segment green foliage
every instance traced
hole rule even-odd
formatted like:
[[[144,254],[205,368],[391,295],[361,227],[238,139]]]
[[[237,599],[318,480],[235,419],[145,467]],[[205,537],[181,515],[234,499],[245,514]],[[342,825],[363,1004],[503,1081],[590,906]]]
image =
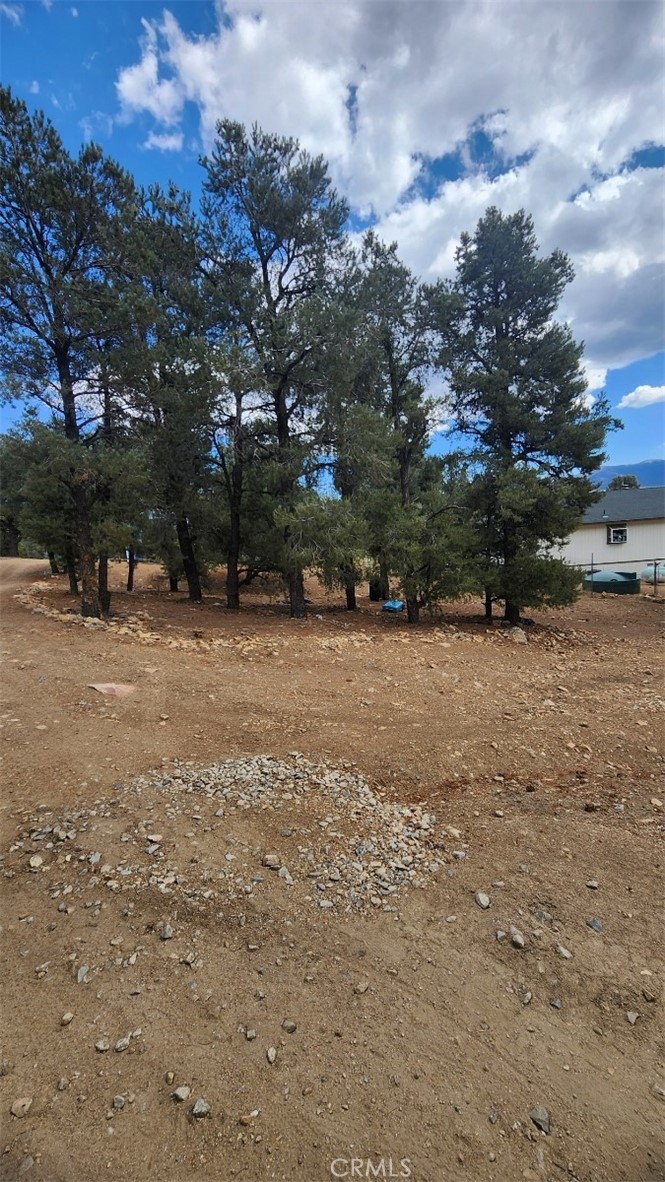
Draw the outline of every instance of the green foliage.
[[[552,555],[599,494],[593,483],[607,430],[615,426],[604,400],[586,400],[580,347],[554,316],[573,270],[561,251],[540,257],[530,217],[489,209],[473,233],[461,236],[455,283],[424,286],[371,230],[354,249],[346,229],[348,208],[333,189],[323,157],[312,157],[294,140],[222,120],[206,168],[201,213],[173,184],[139,193],[132,179],[93,144],[71,157],[51,123],[0,87],[0,398],[22,398],[50,409],[49,424],[31,418],[1,440],[0,538],[3,548],[26,544],[79,558],[87,614],[98,614],[94,561],[130,547],[158,554],[170,575],[186,574],[191,598],[199,598],[206,569],[226,558],[228,606],[238,608],[241,571],[280,571],[288,583],[292,614],[304,614],[303,570],[314,569],[328,588],[345,588],[351,609],[355,584],[377,570],[397,581],[414,621],[420,609],[472,591],[503,600],[512,620],[525,605],[567,603],[576,591],[576,576]],[[427,450],[443,409],[432,394],[435,365],[448,382],[446,413],[469,443],[465,455],[436,459]],[[637,486],[632,476],[610,487]]]
[[[548,549],[566,538],[597,495],[590,477],[603,461],[602,449],[606,431],[616,425],[602,399],[589,406],[581,365],[582,347],[574,342],[567,326],[553,320],[560,298],[573,273],[568,259],[558,250],[547,258],[539,258],[532,220],[523,211],[507,217],[492,207],[480,221],[473,237],[464,233],[457,254],[457,277],[453,288],[437,309],[444,342],[438,360],[450,383],[451,407],[457,429],[472,440],[471,454],[479,473],[471,491],[474,510],[480,522],[478,550],[486,586],[506,602],[506,615],[515,620],[524,604],[568,602],[561,577],[547,577]],[[532,586],[524,576],[527,570],[534,580]]]
[[[628,489],[639,488],[640,484],[636,476],[632,474],[617,475],[612,478],[607,486],[607,491],[616,491]]]

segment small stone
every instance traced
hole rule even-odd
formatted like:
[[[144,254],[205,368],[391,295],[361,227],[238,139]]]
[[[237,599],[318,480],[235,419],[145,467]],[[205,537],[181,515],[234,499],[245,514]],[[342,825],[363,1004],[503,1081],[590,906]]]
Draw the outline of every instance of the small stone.
[[[115,1045],[114,1050],[119,1053],[127,1050],[130,1044],[131,1039],[131,1035],[128,1035],[121,1038],[117,1041]]]
[[[191,1094],[191,1087],[184,1085],[175,1089],[172,1095],[177,1102],[184,1102],[188,1100]]]
[[[562,945],[558,945],[557,948],[558,953],[565,959],[571,959],[572,955],[571,951],[566,948]]]
[[[26,1173],[34,1166],[35,1162],[33,1156],[27,1155],[23,1160],[19,1168],[19,1175]]]
[[[649,1003],[655,1003],[657,999],[656,995],[652,992],[645,988],[642,988],[642,995],[645,1001]]]
[[[21,1097],[14,1101],[11,1107],[11,1114],[15,1117],[20,1119],[27,1116],[34,1100],[30,1097]]]
[[[586,919],[586,924],[590,929],[599,934],[602,932],[602,925],[601,921],[596,918],[591,917]]]
[[[485,909],[489,908],[490,904],[490,900],[489,896],[485,893],[481,891],[476,891],[474,898],[476,903],[481,909]]]
[[[634,1011],[627,1011],[626,1015],[628,1022],[633,1026],[635,1025],[640,1016],[638,1012]]]
[[[275,1062],[277,1057],[277,1052],[276,1047],[272,1046],[267,1049],[266,1056],[268,1061],[272,1066]]]
[[[251,1041],[255,1040],[257,1036],[256,1030],[252,1029],[248,1029],[245,1033],[246,1040]]]
[[[110,1048],[110,1042],[104,1039],[99,1039],[95,1044],[95,1048],[98,1052],[102,1053],[107,1052]]]
[[[560,1010],[562,1007],[562,1003],[559,998],[555,998],[550,1001],[550,1006],[556,1009]]]
[[[275,853],[266,853],[262,859],[262,865],[270,869],[279,870],[281,865],[281,858]]]
[[[61,1026],[67,1026],[73,1021],[74,1015],[72,1012],[66,1012],[61,1019]]]
[[[523,999],[523,1003],[526,1007],[532,1000],[533,995],[531,991],[527,991],[524,995]]]
[[[57,1090],[61,1092],[65,1091],[68,1088],[70,1080],[66,1077],[61,1077],[58,1081],[57,1086]]]
[[[525,945],[525,939],[522,933],[515,927],[511,925],[510,931],[511,935],[511,941],[514,947],[518,949],[524,949]]]
[[[282,1027],[286,1032],[291,1034],[296,1032],[297,1026],[295,1021],[291,1019],[283,1019]]]
[[[42,866],[43,862],[43,858],[39,855],[34,855],[29,859],[29,864],[31,869],[38,869]]]
[[[496,939],[499,941],[503,941],[506,937],[506,932],[500,929],[499,928],[496,932]]]
[[[550,1131],[550,1115],[546,1108],[539,1105],[533,1107],[528,1114],[533,1123],[547,1135]]]
[[[198,1119],[208,1116],[211,1112],[211,1108],[208,1102],[202,1098],[198,1098],[195,1103],[192,1109],[192,1115]]]
[[[161,926],[159,930],[159,934],[161,939],[165,941],[172,939],[174,934],[172,926],[168,922],[164,922]]]
[[[370,983],[368,979],[364,978],[357,983],[354,988],[354,992],[361,995],[367,992]]]
[[[113,1109],[117,1111],[121,1111],[125,1106],[125,1098],[121,1095],[116,1095],[113,1099]]]
[[[651,1089],[653,1095],[658,1098],[665,1101],[665,1087],[658,1084],[654,1083]]]
[[[86,965],[82,965],[78,970],[76,975],[77,983],[86,983],[86,979],[90,970],[90,966]]]
[[[173,1084],[175,1077],[175,1073],[171,1071],[168,1071],[165,1076],[165,1082],[169,1085]]]
[[[591,879],[586,882],[586,886],[588,889],[595,890],[599,890],[599,884],[597,880]]]

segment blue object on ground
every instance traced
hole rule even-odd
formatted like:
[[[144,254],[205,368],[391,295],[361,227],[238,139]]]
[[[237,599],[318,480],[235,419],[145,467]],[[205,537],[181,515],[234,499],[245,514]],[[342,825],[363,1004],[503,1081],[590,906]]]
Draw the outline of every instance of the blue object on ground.
[[[405,606],[403,601],[399,600],[389,600],[384,603],[382,610],[387,612],[396,613],[402,612]]]

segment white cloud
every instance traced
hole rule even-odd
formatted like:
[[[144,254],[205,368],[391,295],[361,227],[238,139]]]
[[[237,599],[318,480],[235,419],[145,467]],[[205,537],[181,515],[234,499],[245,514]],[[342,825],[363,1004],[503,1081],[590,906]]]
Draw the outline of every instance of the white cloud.
[[[210,35],[189,35],[167,9],[159,19],[144,22],[139,61],[120,71],[116,86],[124,118],[150,113],[159,133],[176,134],[187,102],[197,106],[202,147],[210,148],[218,119],[227,117],[299,138],[304,147],[329,159],[333,180],[360,216],[372,214],[382,237],[397,241],[403,260],[426,279],[454,273],[454,250],[462,230],[472,230],[490,202],[511,213],[522,206],[533,214],[538,238],[546,252],[560,246],[570,254],[577,274],[561,308],[578,339],[584,339],[592,389],[599,389],[605,371],[653,353],[661,347],[662,311],[659,246],[662,240],[662,170],[627,167],[635,151],[662,140],[662,12],[658,0],[604,0],[601,20],[597,4],[548,0],[527,4],[514,0],[457,0],[456,4],[409,0],[320,0],[317,5],[290,0],[217,0],[218,26]],[[493,146],[492,168],[477,151],[478,127]],[[452,153],[461,163],[455,179],[435,162]]]
[[[126,117],[137,111],[146,111],[153,115],[158,123],[172,125],[179,119],[184,101],[183,88],[175,79],[159,79],[159,61],[157,47],[157,34],[153,24],[143,19],[144,32],[142,57],[139,63],[121,71],[116,86]]]
[[[79,14],[78,9],[75,7],[71,7],[70,12],[72,17],[76,18]]]
[[[23,14],[23,7],[19,4],[0,2],[0,16],[4,16],[11,24],[18,26],[21,22]]]
[[[40,85],[37,80],[33,80],[30,85],[29,89],[29,93],[36,95],[40,93]]]
[[[41,2],[44,8],[49,12],[53,5],[53,0],[41,0]]]
[[[79,120],[78,125],[83,133],[84,139],[88,141],[94,140],[96,136],[111,136],[114,122],[113,118],[104,112],[96,110],[85,116]]]
[[[595,366],[586,361],[583,366],[584,374],[588,387],[588,392],[586,396],[588,399],[592,392],[603,390],[606,382],[607,372],[605,368]]]
[[[641,408],[659,403],[665,402],[665,385],[661,386],[642,385],[637,387],[631,392],[624,396],[618,404],[618,409],[629,408],[636,409]]]
[[[150,132],[147,139],[142,146],[147,149],[155,149],[163,151],[170,151],[168,150],[181,151],[183,144],[183,132],[178,132],[158,134],[158,133]]]

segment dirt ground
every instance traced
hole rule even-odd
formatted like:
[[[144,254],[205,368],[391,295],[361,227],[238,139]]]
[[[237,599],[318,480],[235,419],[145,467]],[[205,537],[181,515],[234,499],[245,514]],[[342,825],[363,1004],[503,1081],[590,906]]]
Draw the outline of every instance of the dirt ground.
[[[82,623],[60,578],[49,579],[47,564],[4,559],[0,560],[2,653],[2,1047],[0,1057],[0,1178],[45,1182],[241,1180],[409,1177],[415,1182],[561,1182],[645,1182],[665,1178],[664,874],[663,604],[647,597],[584,597],[573,609],[538,613],[520,638],[479,618],[477,603],[453,607],[414,630],[362,598],[353,616],[312,584],[309,620],[290,621],[278,588],[252,588],[239,615],[226,612],[217,584],[199,607],[167,591],[155,567],[140,566],[134,594],[121,592],[122,568],[116,568],[111,624]],[[186,790],[177,769],[263,755],[297,768],[301,759],[363,775],[381,806],[403,805],[440,870],[359,910],[302,867],[332,856],[343,838],[341,814],[329,795],[277,793],[276,803],[219,809],[191,772]],[[127,697],[106,697],[92,683],[130,684]],[[294,878],[262,868],[269,850]]]

